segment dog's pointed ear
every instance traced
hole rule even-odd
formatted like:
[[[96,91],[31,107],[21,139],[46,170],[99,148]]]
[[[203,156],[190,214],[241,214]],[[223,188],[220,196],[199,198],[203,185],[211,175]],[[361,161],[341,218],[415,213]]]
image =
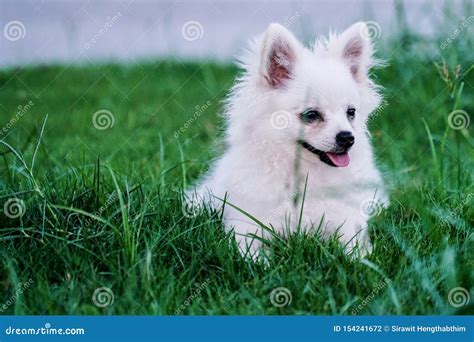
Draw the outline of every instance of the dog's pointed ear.
[[[296,38],[284,27],[282,25],[273,23],[269,25],[269,26],[264,34],[264,36],[261,48],[261,56],[260,71],[264,81],[267,84],[272,88],[280,88],[284,86],[286,82],[290,79],[299,53],[302,47]]]
[[[352,75],[357,82],[361,83],[365,82],[368,76],[368,72],[373,62],[373,45],[370,37],[370,33],[366,23],[362,22],[357,22],[345,30],[335,41],[330,48],[332,52],[342,59],[348,66]]]

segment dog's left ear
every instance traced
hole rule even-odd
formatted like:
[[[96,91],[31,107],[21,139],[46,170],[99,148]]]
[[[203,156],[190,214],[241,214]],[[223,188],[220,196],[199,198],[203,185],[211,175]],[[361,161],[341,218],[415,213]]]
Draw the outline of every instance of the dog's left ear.
[[[367,25],[363,22],[357,22],[345,30],[336,40],[332,45],[330,49],[347,64],[353,77],[357,82],[362,83],[366,81],[368,76],[368,72],[373,62],[373,47]]]

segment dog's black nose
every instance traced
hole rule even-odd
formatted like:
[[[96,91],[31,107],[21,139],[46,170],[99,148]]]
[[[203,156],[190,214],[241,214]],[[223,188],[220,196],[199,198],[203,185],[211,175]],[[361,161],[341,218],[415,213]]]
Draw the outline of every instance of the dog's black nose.
[[[355,138],[354,137],[352,133],[348,131],[340,131],[336,136],[336,143],[341,147],[345,149],[347,149],[351,147],[354,143]]]

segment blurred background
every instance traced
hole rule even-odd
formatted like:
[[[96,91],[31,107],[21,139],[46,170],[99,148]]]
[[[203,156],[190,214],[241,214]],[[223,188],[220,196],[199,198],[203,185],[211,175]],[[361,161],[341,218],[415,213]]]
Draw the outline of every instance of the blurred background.
[[[264,0],[242,1],[192,0],[188,1],[154,0],[0,0],[0,21],[3,31],[0,41],[1,46],[0,67],[30,64],[49,64],[57,62],[71,64],[114,60],[127,62],[160,57],[197,58],[227,61],[240,51],[249,38],[263,31],[270,22],[278,22],[288,27],[300,37],[311,39],[316,35],[328,33],[329,29],[341,30],[357,20],[375,21],[377,25],[374,29],[377,37],[384,41],[398,33],[397,26],[402,21],[411,32],[429,37],[442,25],[446,23],[445,16],[462,17],[465,1],[418,0],[405,2],[381,0],[292,1],[288,0],[268,1]],[[459,23],[454,21],[450,29],[455,29]],[[399,15],[403,7],[403,16]]]

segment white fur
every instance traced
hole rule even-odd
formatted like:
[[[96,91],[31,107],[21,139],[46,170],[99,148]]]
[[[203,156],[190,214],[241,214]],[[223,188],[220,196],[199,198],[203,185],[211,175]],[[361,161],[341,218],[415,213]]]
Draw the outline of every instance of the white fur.
[[[247,212],[282,235],[288,230],[294,231],[297,226],[306,177],[307,183],[302,220],[302,229],[313,229],[321,224],[322,231],[326,234],[339,233],[341,241],[351,249],[357,240],[366,250],[370,250],[367,229],[367,213],[360,207],[372,200],[387,203],[382,179],[375,165],[366,125],[369,114],[375,110],[380,101],[377,89],[368,77],[368,71],[373,64],[372,44],[363,34],[367,28],[364,23],[356,23],[338,36],[318,40],[311,49],[306,48],[288,31],[281,25],[271,24],[263,35],[252,41],[250,50],[240,61],[245,72],[237,81],[226,103],[227,130],[226,135],[227,150],[193,191],[193,195],[205,200],[217,208],[223,205],[222,199],[227,196],[227,202]],[[349,153],[351,160],[347,167],[332,167],[322,162],[319,157],[297,145],[297,140],[302,136],[315,147],[324,151],[330,150],[335,142],[335,135],[342,130],[353,132],[356,141]],[[250,251],[254,257],[261,243],[247,234],[268,235],[259,225],[244,214],[227,204],[224,211],[226,227],[235,231],[237,242],[243,252]],[[278,53],[278,64],[291,69],[291,76],[282,87],[272,87],[269,83],[270,53],[283,50],[290,53],[290,57]],[[304,125],[299,118],[300,113],[311,107],[318,107],[327,117],[323,125]],[[348,120],[346,112],[348,104],[356,107],[356,118],[352,121]],[[348,44],[355,44],[355,54],[344,56]]]

